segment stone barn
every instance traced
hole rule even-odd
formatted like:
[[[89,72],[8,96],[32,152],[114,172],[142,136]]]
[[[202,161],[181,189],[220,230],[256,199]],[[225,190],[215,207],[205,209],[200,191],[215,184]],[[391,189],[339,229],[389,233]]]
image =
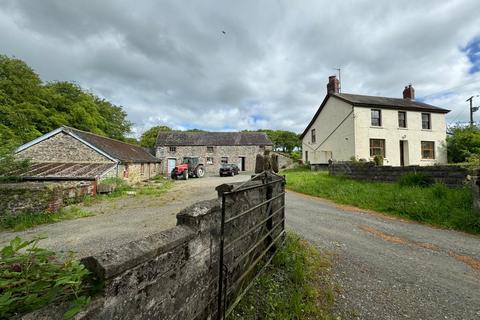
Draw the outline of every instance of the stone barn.
[[[237,164],[241,171],[248,171],[253,172],[255,168],[255,159],[257,154],[263,154],[265,149],[271,150],[273,145],[265,133],[253,132],[159,132],[156,143],[156,157],[162,161],[162,170],[163,174],[168,175],[176,165],[182,161],[183,157],[198,157],[200,162],[204,164],[205,168],[207,174],[218,174],[220,166],[224,163],[230,163]]]
[[[87,176],[93,177],[97,180],[109,177],[119,177],[131,182],[146,180],[158,174],[160,167],[160,161],[142,147],[126,143],[113,139],[69,127],[63,126],[25,144],[16,149],[16,157],[20,159],[31,158],[32,166],[30,170],[25,176],[34,180],[78,180]]]

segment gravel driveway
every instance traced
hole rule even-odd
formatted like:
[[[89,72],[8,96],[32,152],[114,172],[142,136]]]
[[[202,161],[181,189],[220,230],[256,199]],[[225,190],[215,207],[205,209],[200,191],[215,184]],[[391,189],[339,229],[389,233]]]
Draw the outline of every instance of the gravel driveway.
[[[214,188],[223,183],[246,181],[251,177],[247,173],[231,177],[205,177],[200,179],[178,180],[168,192],[160,196],[129,196],[111,200],[101,201],[83,209],[94,212],[96,216],[64,221],[47,225],[42,225],[20,232],[0,232],[0,246],[2,247],[10,240],[16,236],[20,236],[24,239],[30,239],[41,234],[49,238],[41,241],[41,246],[57,251],[75,251],[79,257],[83,257],[106,250],[110,247],[120,245],[175,226],[176,222],[176,214],[184,208],[199,201],[212,199],[218,196]]]
[[[333,279],[338,285],[338,290],[335,309],[342,319],[366,319],[370,320],[407,319],[456,319],[461,320],[480,319],[480,237],[470,235],[459,232],[438,229],[377,214],[334,204],[330,202],[288,191],[287,198],[287,225],[321,248],[333,254]]]

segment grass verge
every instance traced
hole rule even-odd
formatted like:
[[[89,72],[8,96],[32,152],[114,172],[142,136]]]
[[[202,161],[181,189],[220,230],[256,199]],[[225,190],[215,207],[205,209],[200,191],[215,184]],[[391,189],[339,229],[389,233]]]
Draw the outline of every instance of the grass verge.
[[[330,261],[313,246],[296,234],[289,232],[287,236],[285,246],[279,250],[266,270],[255,282],[251,288],[229,316],[229,320],[280,319],[318,319],[322,320],[333,319],[332,310],[334,299],[333,290],[330,283]]]
[[[292,169],[283,171],[286,176],[288,189],[298,192],[333,200],[338,203],[352,205],[360,208],[373,210],[402,217],[437,226],[454,229],[476,234],[480,234],[480,215],[472,208],[472,195],[469,188],[450,189],[440,183],[428,187],[404,186],[394,183],[387,183],[358,181],[340,177],[330,176],[325,172],[314,172],[303,169]]]
[[[47,212],[43,213],[24,213],[14,216],[5,216],[0,219],[0,229],[17,231],[21,231],[35,226],[37,225],[53,223],[65,220],[75,219],[95,215],[92,213],[75,206],[63,208],[58,211],[59,212],[51,213]]]

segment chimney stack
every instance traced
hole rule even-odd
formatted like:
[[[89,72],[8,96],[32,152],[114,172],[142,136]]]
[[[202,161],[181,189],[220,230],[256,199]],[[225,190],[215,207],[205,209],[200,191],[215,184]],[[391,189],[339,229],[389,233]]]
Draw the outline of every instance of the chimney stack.
[[[415,100],[415,91],[411,84],[407,85],[409,86],[405,86],[405,88],[403,92],[403,97],[404,99]]]
[[[330,94],[335,94],[339,93],[340,83],[338,79],[337,80],[336,75],[331,75],[333,76],[329,76],[329,81],[327,85],[327,93]]]

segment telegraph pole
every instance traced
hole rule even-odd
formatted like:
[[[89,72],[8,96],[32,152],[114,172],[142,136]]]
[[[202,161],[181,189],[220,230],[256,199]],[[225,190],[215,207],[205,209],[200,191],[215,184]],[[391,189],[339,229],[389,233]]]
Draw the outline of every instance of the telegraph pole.
[[[468,102],[469,102],[470,110],[470,126],[473,126],[473,100],[473,96],[472,96],[465,101]]]

